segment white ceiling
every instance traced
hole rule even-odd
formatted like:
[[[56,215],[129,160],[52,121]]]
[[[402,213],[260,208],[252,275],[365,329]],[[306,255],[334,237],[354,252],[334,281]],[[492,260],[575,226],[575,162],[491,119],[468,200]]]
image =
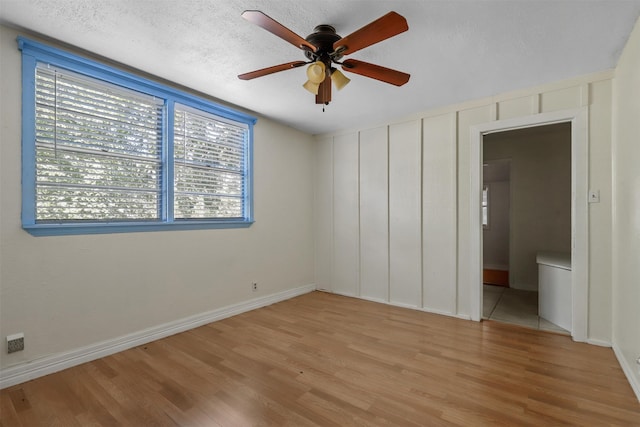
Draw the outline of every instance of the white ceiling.
[[[422,0],[368,1],[328,0],[0,0],[0,22],[47,36],[207,94],[227,103],[239,106],[312,134],[317,134],[377,124],[433,108],[613,68],[640,13],[640,0]],[[332,24],[343,37],[392,10],[407,18],[409,31],[355,53],[349,57],[411,73],[411,81],[400,88],[346,72],[353,82],[339,92],[333,91],[333,101],[324,111],[301,86],[306,81],[305,66],[249,81],[238,80],[238,74],[295,60],[306,60],[301,50],[241,18],[240,14],[247,9],[259,9],[304,38],[319,24]]]

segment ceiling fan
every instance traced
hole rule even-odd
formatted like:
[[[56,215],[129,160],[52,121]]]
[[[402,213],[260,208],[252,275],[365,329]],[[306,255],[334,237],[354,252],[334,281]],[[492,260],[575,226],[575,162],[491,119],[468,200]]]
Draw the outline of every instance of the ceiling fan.
[[[294,61],[238,75],[243,81],[310,64],[307,70],[308,80],[303,87],[316,95],[316,104],[328,104],[331,100],[331,86],[332,80],[339,91],[350,81],[333,64],[341,65],[343,70],[371,78],[400,87],[409,81],[410,75],[406,73],[377,65],[353,59],[340,60],[345,56],[409,30],[406,19],[397,13],[392,11],[345,37],[338,35],[334,27],[326,24],[316,26],[313,33],[303,38],[259,10],[247,10],[242,13],[242,17],[252,23],[259,26],[304,51],[307,61]]]

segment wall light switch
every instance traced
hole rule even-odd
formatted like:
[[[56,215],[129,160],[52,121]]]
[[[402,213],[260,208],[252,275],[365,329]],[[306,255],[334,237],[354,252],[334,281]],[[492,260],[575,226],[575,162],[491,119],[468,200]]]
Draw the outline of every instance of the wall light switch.
[[[599,190],[590,190],[588,194],[588,202],[591,203],[599,203],[600,201],[600,197]]]

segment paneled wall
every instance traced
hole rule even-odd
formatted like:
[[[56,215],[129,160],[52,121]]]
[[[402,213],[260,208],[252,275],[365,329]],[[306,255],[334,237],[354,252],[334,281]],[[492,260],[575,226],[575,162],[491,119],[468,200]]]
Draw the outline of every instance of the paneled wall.
[[[640,356],[640,311],[638,307],[640,300],[640,264],[637,259],[640,252],[640,222],[639,218],[640,204],[640,145],[638,141],[640,129],[640,19],[639,19],[619,60],[614,87],[614,146],[613,153],[615,201],[612,241],[613,249],[613,305],[614,309],[613,334],[613,346],[624,370],[632,385],[636,395],[640,400],[640,370],[636,362]]]
[[[590,254],[610,252],[611,210],[611,72],[599,74],[422,113],[407,119],[315,138],[316,193],[314,210],[316,231],[316,282],[319,288],[338,293],[469,319],[471,311],[471,291],[469,281],[470,199],[477,196],[470,188],[470,130],[472,126],[498,120],[530,116],[540,113],[589,107],[589,153],[598,153],[598,160],[590,159],[589,182],[592,188],[600,191],[601,203],[589,205],[589,232]],[[607,344],[611,339],[611,257],[592,259],[589,269],[589,295],[598,295],[599,302],[589,301],[589,340]]]
[[[350,134],[334,138],[333,147],[333,208],[334,216],[333,239],[333,274],[332,287],[334,291],[347,295],[357,295],[359,279],[359,203],[358,190],[359,186],[358,165],[358,134]]]
[[[422,119],[423,172],[422,170],[423,218],[422,230],[423,234],[423,296],[422,307],[433,312],[449,314],[457,314],[456,288],[457,274],[457,243],[455,238],[457,231],[457,177],[456,173],[457,151],[455,142],[456,134],[456,115],[449,113]]]
[[[419,307],[421,299],[421,191],[421,147],[419,122],[414,121],[389,126],[389,283],[389,301],[401,305]]]
[[[361,132],[360,159],[360,296],[371,300],[387,301],[389,297],[389,177],[388,163],[389,159],[388,130],[386,126]]]

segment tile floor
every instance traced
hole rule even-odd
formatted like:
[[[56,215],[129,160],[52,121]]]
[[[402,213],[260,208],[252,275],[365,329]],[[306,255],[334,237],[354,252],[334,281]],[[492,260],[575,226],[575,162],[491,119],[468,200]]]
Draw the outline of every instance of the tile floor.
[[[529,291],[521,290],[499,286],[487,285],[485,283],[483,293],[483,318],[508,323],[515,324],[535,329],[546,330],[570,335],[568,331],[538,316],[538,293],[534,291]]]

